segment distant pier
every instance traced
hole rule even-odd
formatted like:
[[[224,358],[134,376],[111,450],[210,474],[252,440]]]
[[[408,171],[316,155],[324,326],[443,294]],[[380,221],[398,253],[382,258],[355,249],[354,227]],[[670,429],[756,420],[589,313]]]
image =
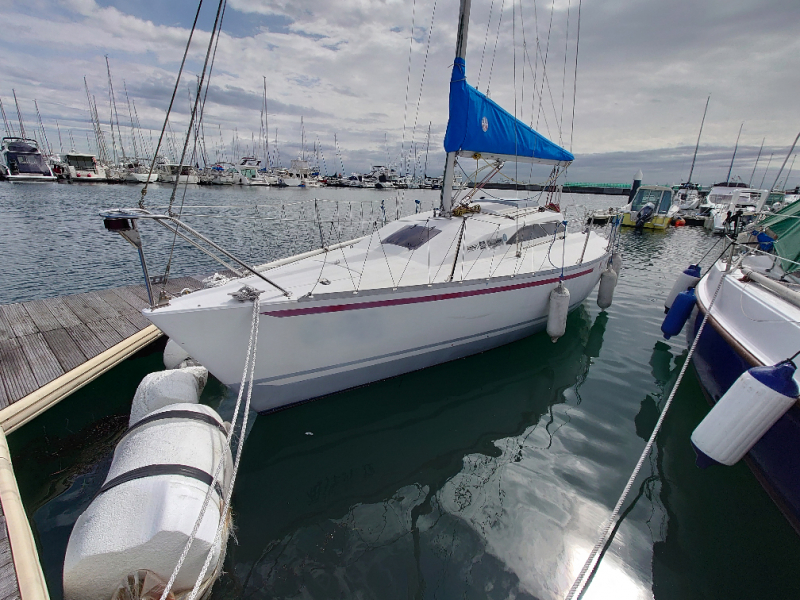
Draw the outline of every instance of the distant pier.
[[[622,195],[627,196],[631,189],[631,184],[627,183],[567,183],[563,185],[563,193],[570,193],[593,194],[610,195]],[[509,190],[544,191],[556,191],[550,187],[539,184],[526,184],[508,183],[490,182],[482,187],[486,189]],[[474,187],[474,182],[469,182],[468,187]]]

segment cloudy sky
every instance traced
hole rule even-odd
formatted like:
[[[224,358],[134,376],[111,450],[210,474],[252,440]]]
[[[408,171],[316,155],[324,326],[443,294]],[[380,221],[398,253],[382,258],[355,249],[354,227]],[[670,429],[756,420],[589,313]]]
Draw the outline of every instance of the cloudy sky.
[[[640,167],[649,183],[677,183],[687,177],[707,95],[711,98],[693,180],[708,184],[726,178],[739,127],[744,122],[732,176],[770,186],[800,126],[800,39],[796,32],[800,9],[798,0],[584,0],[580,6],[580,45],[577,41],[579,0],[473,0],[467,67],[470,82],[517,116],[574,152],[576,159],[567,176],[570,181],[629,181]],[[448,79],[453,57],[458,3],[454,0],[228,0],[204,118],[206,147],[213,160],[222,149],[229,155],[236,131],[241,154],[258,142],[264,81],[266,76],[271,150],[276,130],[282,164],[301,153],[301,116],[305,126],[307,151],[318,139],[328,172],[367,170],[370,164],[396,162],[416,152],[418,169],[424,164],[429,123],[428,174],[439,174],[443,161],[442,141],[447,121]],[[36,99],[52,146],[58,149],[57,119],[63,146],[86,150],[90,131],[84,75],[104,123],[110,119],[105,54],[109,56],[125,151],[132,155],[126,87],[143,127],[158,135],[197,6],[196,1],[114,0],[0,0],[1,28],[0,96],[8,119],[18,128],[12,93],[15,89],[28,131],[36,126]],[[217,3],[205,0],[171,123],[177,140],[185,130],[189,112],[189,90],[201,68]],[[518,177],[535,181],[546,177],[546,168],[519,167]],[[789,178],[789,186],[800,184],[800,163]],[[754,176],[752,171],[763,138],[765,147]],[[578,52],[577,85],[574,80],[576,48]],[[341,163],[334,146],[334,133],[340,149]]]

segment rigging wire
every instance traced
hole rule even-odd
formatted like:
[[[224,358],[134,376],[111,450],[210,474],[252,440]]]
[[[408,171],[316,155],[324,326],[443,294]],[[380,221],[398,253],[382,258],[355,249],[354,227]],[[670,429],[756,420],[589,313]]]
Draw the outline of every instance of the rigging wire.
[[[152,159],[147,179],[141,193],[141,197],[139,201],[139,208],[144,209],[144,199],[147,192],[147,188],[155,166],[156,158],[165,134],[168,124],[170,115],[174,102],[193,36],[195,31],[203,0],[199,0],[197,9],[190,32],[179,69],[172,95],[165,117],[164,123]]]
[[[480,64],[479,71],[476,83],[476,89],[479,89],[480,85],[480,81],[484,60],[485,53],[492,19],[493,8],[495,0],[492,0],[490,6],[489,17],[487,23],[484,43],[481,56],[481,60]]]
[[[418,118],[426,72],[433,30],[436,11],[438,0],[434,0],[431,17],[425,54],[424,58],[417,103],[413,129],[412,132],[412,143],[416,143],[416,130],[418,122]]]
[[[545,55],[543,59],[543,77],[540,84],[539,101],[539,106],[537,114],[536,124],[535,128],[538,128],[539,115],[541,114],[542,108],[542,96],[545,79],[547,62],[549,55],[549,49],[554,11],[555,0],[552,1],[550,19],[548,29],[547,42],[545,51]],[[537,50],[541,56],[539,45],[537,40]],[[548,80],[548,88],[550,88]]]
[[[205,92],[197,121],[198,123],[202,121],[208,90],[210,86],[210,80],[225,12],[228,0],[220,0],[218,6],[214,24],[201,75],[199,80],[183,150],[178,166],[178,171],[168,205],[168,215],[173,216],[173,205],[182,172],[185,155],[189,139],[193,131],[193,123],[197,112],[198,104],[208,66],[208,81],[206,85]],[[177,227],[173,239],[163,279],[163,290],[167,284],[177,238]],[[188,171],[184,184],[183,193],[178,212],[178,216],[182,215],[187,191],[189,178]],[[195,162],[197,147],[197,134],[195,130],[195,138],[193,146],[191,163]],[[212,44],[214,45],[213,57],[209,67],[209,56]]]
[[[405,150],[404,150],[408,108],[408,100],[410,85],[412,54],[416,14],[416,0],[413,0],[412,5],[412,20],[409,41],[409,46],[407,70],[407,77],[405,94],[404,113],[403,131],[401,145],[401,161],[405,161]]]
[[[500,16],[498,22],[494,47],[492,56],[492,60],[489,72],[487,86],[487,90],[486,94],[488,98],[490,95],[490,91],[491,81],[496,54],[499,37],[500,29],[502,22],[505,0],[502,0],[500,11]]]
[[[577,92],[578,57],[579,56],[580,40],[581,8],[582,4],[582,0],[579,0],[577,23],[577,33],[574,75],[573,80],[573,96],[572,117],[570,131],[570,139],[569,150],[572,151],[573,137],[574,129],[575,111]]]

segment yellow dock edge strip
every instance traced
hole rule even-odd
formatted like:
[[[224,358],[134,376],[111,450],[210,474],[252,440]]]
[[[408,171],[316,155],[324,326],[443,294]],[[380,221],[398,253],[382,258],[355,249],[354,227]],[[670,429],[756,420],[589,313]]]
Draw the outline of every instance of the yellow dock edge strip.
[[[11,433],[72,393],[87,384],[139,350],[143,348],[161,336],[162,332],[153,325],[149,326],[52,381],[0,411],[0,425],[5,433]]]
[[[0,500],[5,518],[14,567],[22,600],[49,600],[49,595],[30,525],[22,503],[13,468],[5,434],[0,427]]]

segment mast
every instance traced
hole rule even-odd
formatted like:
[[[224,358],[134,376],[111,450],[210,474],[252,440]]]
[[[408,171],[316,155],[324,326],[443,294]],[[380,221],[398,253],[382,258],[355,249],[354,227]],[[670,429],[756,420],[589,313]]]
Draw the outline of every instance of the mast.
[[[124,149],[118,114],[115,99],[108,55],[105,55],[109,84],[109,92],[111,104],[111,108],[113,108],[113,115],[116,121],[118,137],[119,137],[120,148],[122,155],[122,160],[124,161],[126,157],[126,153]],[[113,127],[114,123],[112,119],[111,125],[112,129],[112,139],[113,137]]]
[[[48,154],[52,155],[52,148],[47,137],[46,133],[38,106],[38,103],[36,99],[34,99],[35,109],[36,107],[37,116],[45,148]]]
[[[425,161],[423,173],[423,179],[427,178],[427,170],[428,156],[430,140],[431,121],[429,124],[427,135],[426,151],[425,156]]]
[[[793,169],[793,166],[796,159],[797,155],[795,154],[786,177],[785,178],[782,186],[785,190],[787,186],[789,178]]]
[[[752,174],[751,172],[751,177],[748,183],[748,187],[751,187],[753,177],[757,168],[758,163],[760,159],[761,153],[763,149],[765,138],[762,138],[762,141],[754,167]]]
[[[764,175],[763,174],[761,185],[760,183],[760,188],[763,189],[763,187],[764,181],[773,157],[775,153],[771,153]]]
[[[770,189],[770,190],[774,190],[776,186],[782,172],[797,143],[800,138],[800,131],[794,141],[776,177],[775,181]]]
[[[269,147],[269,138],[268,131],[269,133],[268,120],[268,102],[267,95],[266,78],[267,77],[263,76],[264,96],[264,116],[265,120],[264,125],[264,133],[265,147],[267,166],[271,171],[272,166],[270,160]]]
[[[302,156],[302,160],[305,161],[305,134],[303,117],[301,114],[301,144]]]
[[[741,133],[743,126],[743,122],[740,126],[739,134],[738,134],[729,170],[726,180],[726,183],[730,181],[730,178],[734,161],[736,154]]]
[[[450,216],[454,198],[453,191],[453,184],[456,158],[457,152],[448,152],[446,158],[441,194],[440,208],[446,216]],[[456,49],[455,58],[465,59],[467,47],[468,31],[471,4],[471,0],[461,0],[460,5]]]
[[[64,153],[63,146],[62,138],[60,130],[60,128],[58,120],[56,120],[57,130],[58,131],[59,143],[60,153],[62,154]]]
[[[6,134],[8,136],[14,136],[13,127],[10,127],[7,117],[2,104],[2,100],[0,98],[0,113],[2,113]]]
[[[692,175],[695,164],[701,136],[706,115],[710,99],[710,93],[705,106],[703,117],[701,121],[701,124],[694,153],[693,160],[691,165],[687,183],[691,184]]]
[[[128,95],[126,83],[123,78],[123,85],[129,112],[130,125],[131,129],[131,137],[133,145],[134,153],[134,159],[137,160],[139,156],[136,140],[136,135],[133,116],[129,95]]]
[[[17,113],[19,122],[20,130],[20,134],[22,138],[26,138],[26,136],[22,117],[15,91],[16,90],[12,89],[13,96],[14,96]]]
[[[275,145],[276,163],[279,169],[280,167],[281,169],[281,165],[280,156],[278,142],[278,129],[276,126],[275,141]]]

